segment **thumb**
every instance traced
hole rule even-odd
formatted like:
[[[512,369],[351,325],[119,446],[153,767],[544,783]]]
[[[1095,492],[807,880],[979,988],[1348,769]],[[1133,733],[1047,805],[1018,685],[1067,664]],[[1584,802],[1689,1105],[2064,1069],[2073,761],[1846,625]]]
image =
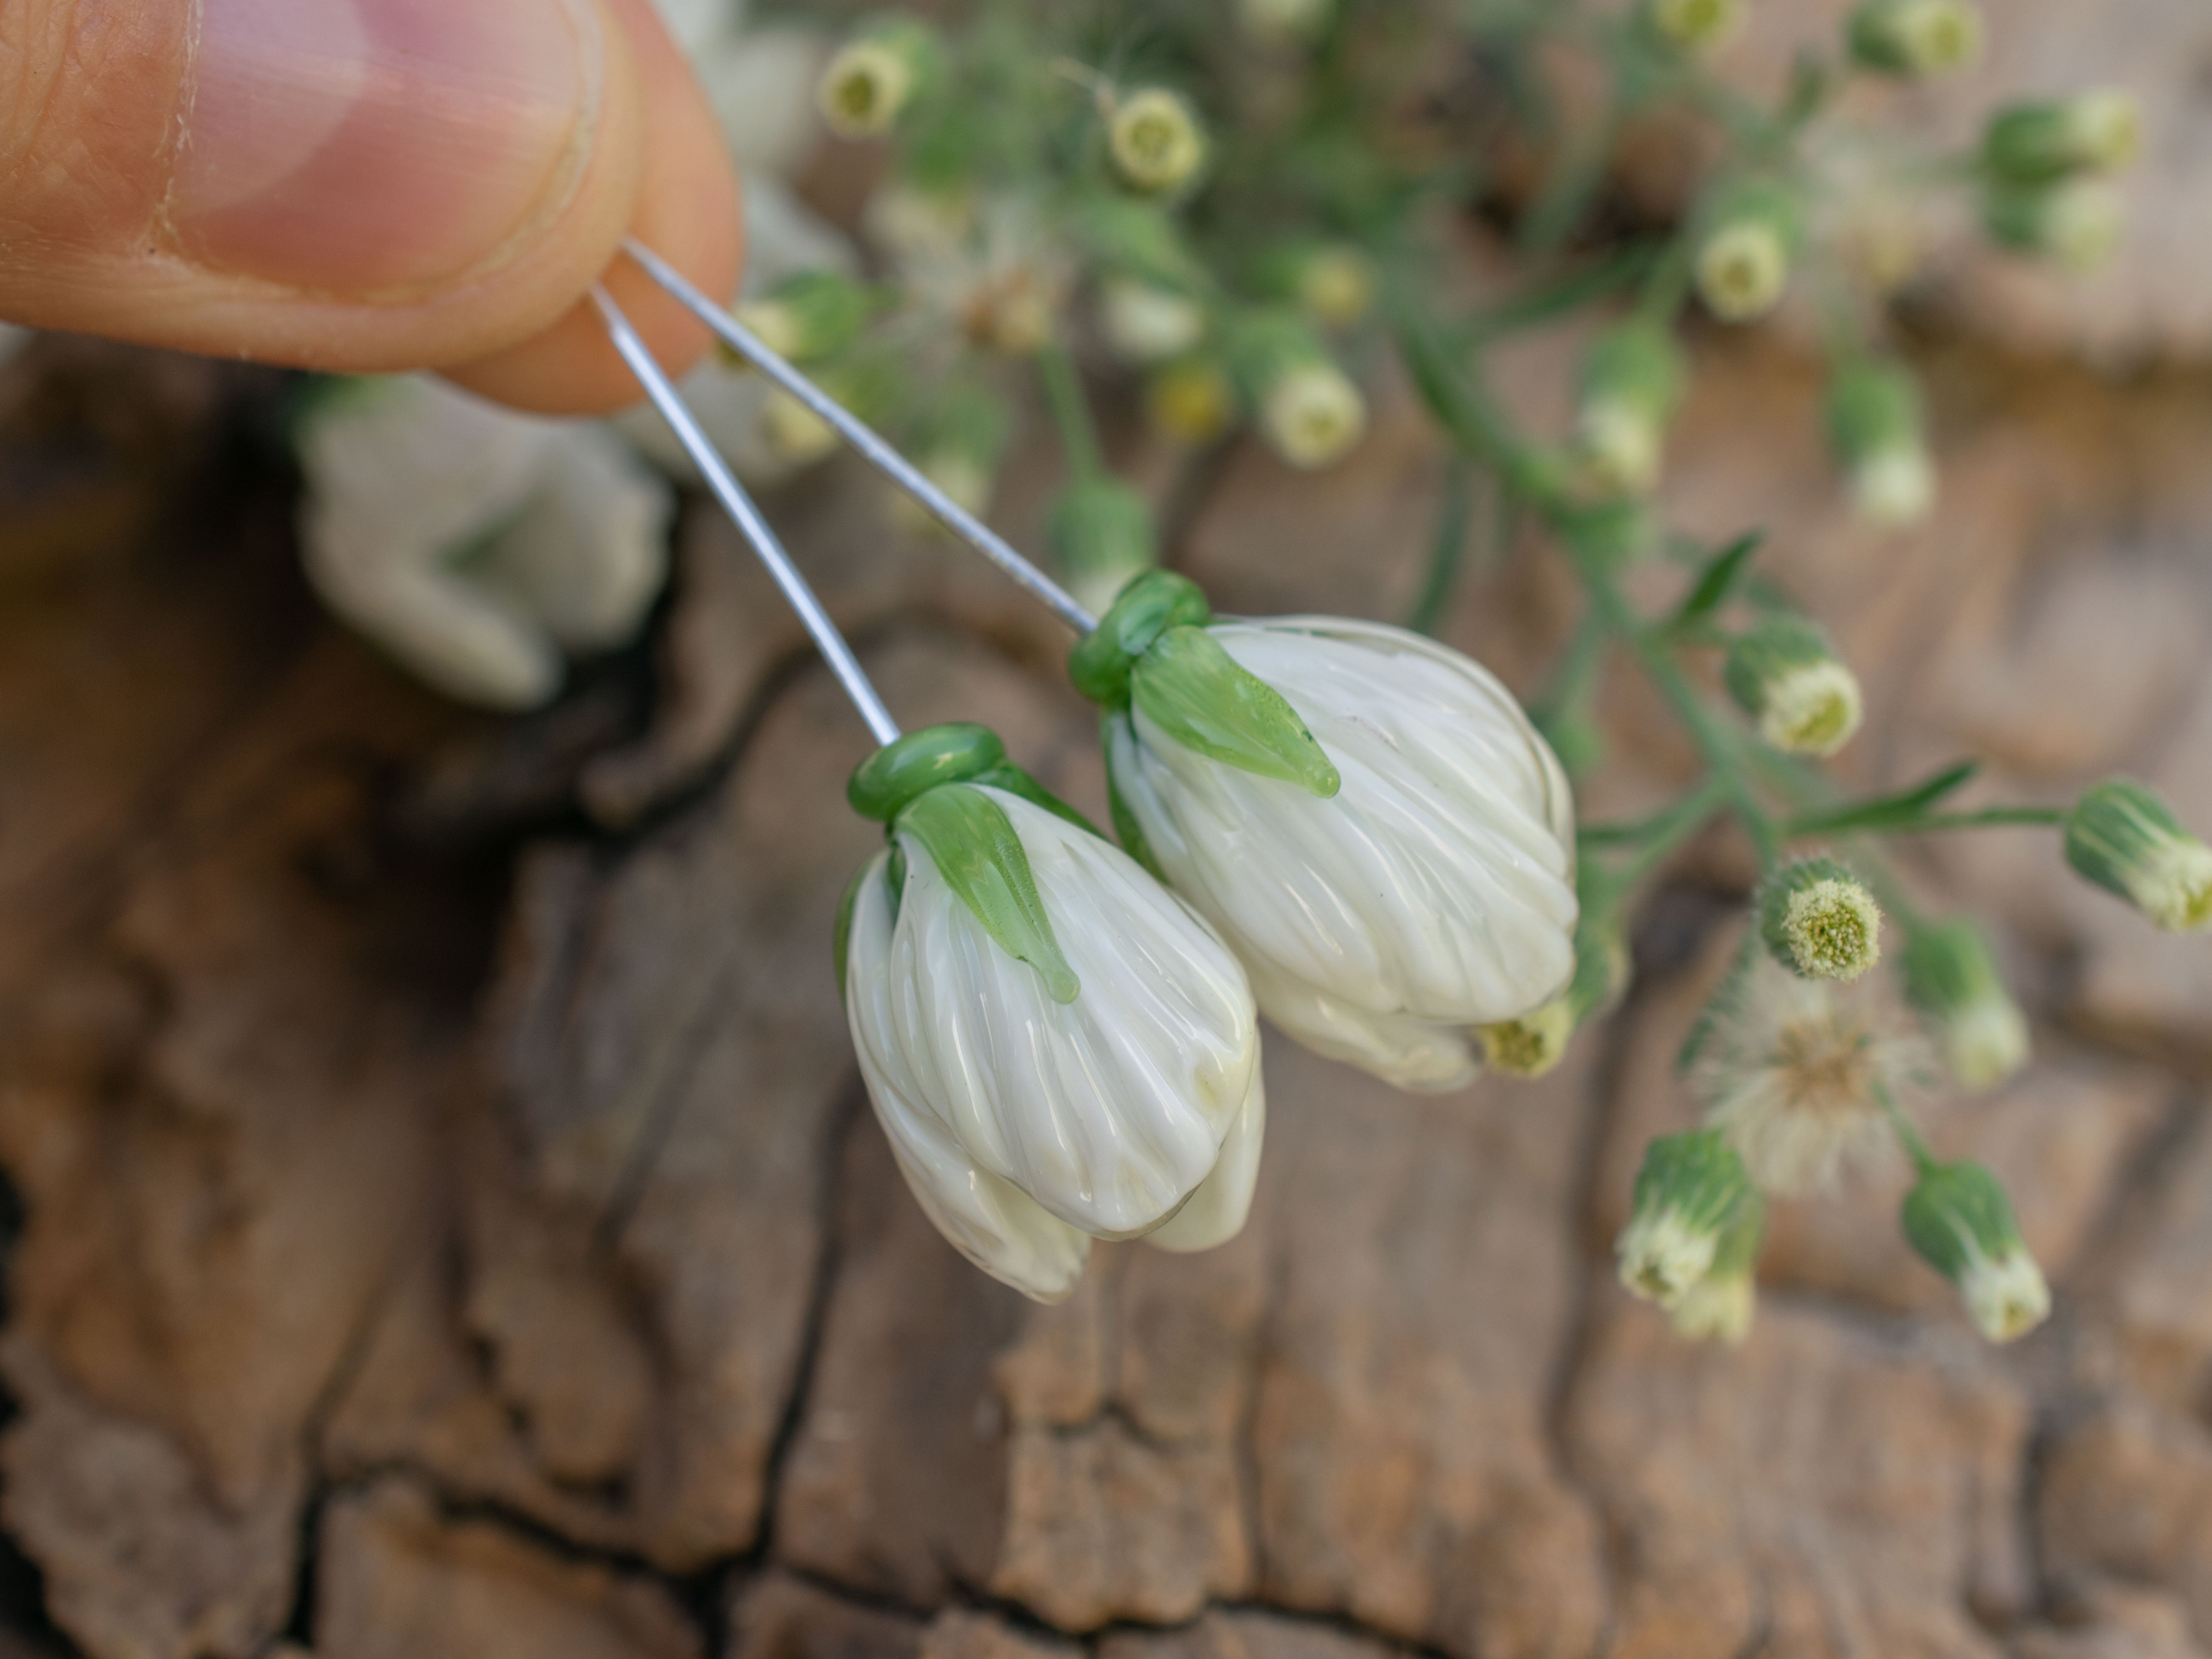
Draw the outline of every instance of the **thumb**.
[[[0,318],[171,347],[343,371],[438,367],[513,356],[558,323],[611,259],[638,211],[652,144],[636,31],[650,32],[642,56],[667,55],[647,8],[630,0],[0,0]],[[734,277],[734,190],[710,144],[724,268],[698,273],[712,291]],[[635,392],[605,377],[577,396],[536,388],[533,401],[620,402]],[[638,319],[678,358],[697,349],[665,315]]]

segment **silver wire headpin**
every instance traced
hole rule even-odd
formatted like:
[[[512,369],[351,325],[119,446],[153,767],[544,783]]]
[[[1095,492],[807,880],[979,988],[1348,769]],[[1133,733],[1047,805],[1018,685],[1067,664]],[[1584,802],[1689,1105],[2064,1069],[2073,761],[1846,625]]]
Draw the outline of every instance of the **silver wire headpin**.
[[[613,344],[707,481],[711,490],[776,580],[878,743],[887,745],[901,738],[901,730],[821,602],[798,570],[773,530],[696,420],[641,337],[603,286],[595,284],[591,295]]]
[[[915,500],[951,532],[1054,611],[1080,635],[1096,629],[1097,618],[1061,586],[973,514],[955,502],[887,442],[690,283],[652,250],[631,237],[623,243],[623,252],[663,289],[760,372],[827,423],[872,465]]]

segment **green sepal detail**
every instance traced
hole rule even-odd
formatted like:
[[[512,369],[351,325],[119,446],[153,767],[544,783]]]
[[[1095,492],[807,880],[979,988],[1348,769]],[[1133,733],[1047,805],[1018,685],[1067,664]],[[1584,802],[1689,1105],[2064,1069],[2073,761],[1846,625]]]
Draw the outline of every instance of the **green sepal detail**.
[[[931,789],[906,804],[893,823],[897,833],[912,836],[926,848],[947,884],[1000,947],[1039,972],[1053,1000],[1064,1006],[1076,1000],[1081,983],[1059,947],[1023,846],[1005,810],[979,788],[957,784]]]
[[[1900,1218],[1902,1229],[1915,1251],[1945,1277],[1957,1281],[1977,1255],[1993,1261],[2021,1247],[2021,1237],[2009,1199],[1993,1175],[1981,1164],[1966,1161],[1929,1167],[1902,1203]]]
[[[934,726],[907,735],[877,750],[854,770],[848,786],[848,802],[862,817],[888,823],[896,819],[907,805],[938,786],[975,777],[1006,764],[1004,744],[986,726],[966,721]]]
[[[1132,674],[1133,705],[1175,740],[1199,753],[1239,769],[1297,785],[1318,798],[1331,799],[1341,787],[1340,775],[1288,702],[1265,683],[1240,666],[1204,628],[1182,625],[1164,632],[1135,665]]]
[[[1085,815],[1044,787],[1035,777],[1018,766],[1010,762],[965,781],[971,783],[1001,789],[1040,807],[1078,828],[1102,840],[1106,839]]]
[[[1128,708],[1132,665],[1171,627],[1204,624],[1213,616],[1201,589],[1188,579],[1167,570],[1145,571],[1125,586],[1095,629],[1075,644],[1067,664],[1072,683],[1085,699],[1112,711]]]
[[[841,1007],[845,1003],[848,975],[848,961],[852,926],[859,897],[872,865],[865,863],[848,883],[842,896],[836,914],[833,934],[833,958]]]
[[[1109,714],[1102,723],[1102,744],[1106,758],[1106,778],[1109,817],[1115,835],[1121,848],[1155,878],[1165,884],[1168,880],[1156,857],[1140,825],[1119,788],[1109,728],[1115,719],[1126,717]]]

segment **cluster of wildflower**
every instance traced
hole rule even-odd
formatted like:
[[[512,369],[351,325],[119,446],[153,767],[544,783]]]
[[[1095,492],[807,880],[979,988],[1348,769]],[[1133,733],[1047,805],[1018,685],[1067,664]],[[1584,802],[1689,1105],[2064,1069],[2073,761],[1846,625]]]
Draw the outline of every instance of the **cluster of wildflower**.
[[[958,508],[982,514],[1026,408],[1048,410],[1067,453],[1046,538],[1080,608],[1101,614],[1069,659],[1074,686],[1101,710],[1111,838],[1042,789],[982,727],[944,726],[888,743],[854,775],[851,804],[885,831],[838,919],[836,967],[870,1098],[918,1201],[970,1260],[1036,1297],[1067,1294],[1096,1237],[1201,1249],[1243,1224],[1265,1134],[1256,1020],[1410,1091],[1545,1073],[1627,988],[1631,902],[1671,849],[1719,816],[1734,818],[1760,860],[1741,956],[1699,1024],[1688,1072],[1705,1121],[1651,1146],[1619,1249],[1623,1281],[1693,1338],[1745,1335],[1768,1203],[1816,1192],[1901,1143],[1917,1171],[1902,1225],[1993,1340],[2033,1328],[2050,1298],[2002,1191],[1979,1165],[1937,1161],[1909,1114],[1942,1064],[1962,1087],[1992,1087],[2027,1060],[2027,1024],[1972,923],[1917,915],[1886,872],[1873,837],[1980,822],[1944,805],[1966,768],[1897,795],[1844,802],[1817,769],[1860,729],[1867,700],[1830,635],[1755,573],[1750,540],[1701,557],[1670,615],[1640,615],[1620,568],[1666,548],[1651,504],[1693,375],[1684,314],[1743,326],[1820,291],[1828,437],[1854,511],[1872,526],[1906,526],[1931,511],[1938,487],[1919,384],[1883,331],[1881,299],[1921,254],[1909,229],[1920,194],[1966,190],[1998,246],[2078,265],[2107,248],[2118,226],[2108,177],[2137,147],[2133,106],[2112,92],[2001,108],[1968,155],[1878,167],[1883,257],[1855,257],[1858,143],[1830,94],[1851,75],[1921,81],[1972,63],[1984,25],[1966,0],[1865,0],[1771,112],[1714,82],[1706,59],[1746,24],[1748,0],[1641,0],[1628,8],[1400,8],[1376,0],[1241,0],[1235,7],[982,6],[963,22],[882,15],[836,45],[738,30],[713,0],[661,0],[746,160],[751,254],[743,328],[895,441]],[[310,574],[336,608],[456,696],[518,708],[555,694],[565,652],[599,649],[635,627],[661,581],[672,486],[693,476],[654,416],[587,426],[509,417],[420,381],[335,389],[312,400],[300,425]],[[1414,631],[1323,617],[1229,621],[1168,572],[1146,495],[1108,469],[1091,398],[1116,381],[1162,438],[1195,447],[1244,428],[1291,468],[1329,466],[1362,441],[1376,363],[1390,352],[1458,462],[1553,532],[1584,581],[1589,616],[1531,716],[1481,666]],[[1611,133],[1662,101],[1731,112],[1712,167],[1671,226],[1592,246],[1603,155],[1517,124],[1514,100],[1481,94],[1595,52],[1612,93],[1595,126]],[[2044,822],[2080,874],[2177,931],[2212,922],[2212,854],[2142,785],[2116,780],[2065,809],[2004,809],[2003,823]],[[1682,718],[1705,769],[1685,796],[1639,824],[1576,827],[1570,779],[1599,757],[1593,690],[1611,652],[1637,662]],[[682,389],[701,425],[747,482],[769,483],[836,448],[829,421],[735,356],[703,366]],[[1524,437],[1481,385],[1485,351],[1513,331],[1592,313],[1566,432]],[[881,182],[848,239],[776,183],[793,144],[738,131],[766,108],[878,150]],[[1543,258],[1530,284],[1470,310],[1466,235],[1437,210],[1478,208]],[[1464,531],[1465,491],[1447,491],[1431,595],[1443,594]],[[1680,659],[1702,652],[1729,701],[1706,696]]]

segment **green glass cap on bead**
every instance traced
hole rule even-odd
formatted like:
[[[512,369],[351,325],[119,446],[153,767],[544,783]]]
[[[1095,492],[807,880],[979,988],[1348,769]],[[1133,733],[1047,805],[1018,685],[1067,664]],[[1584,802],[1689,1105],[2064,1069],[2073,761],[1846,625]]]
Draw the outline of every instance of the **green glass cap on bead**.
[[[2065,825],[2064,848],[2068,863],[2085,878],[2130,902],[2167,932],[2194,932],[2212,923],[2212,849],[2188,831],[2159,796],[2142,784],[2124,778],[2110,780],[2088,790],[2070,811]]]
[[[1670,1307],[1711,1270],[1723,1238],[1745,1207],[1758,1201],[1742,1158],[1719,1130],[1704,1129],[1660,1137],[1648,1145],[1632,1192],[1631,1218],[1616,1244],[1620,1273],[1623,1285],[1638,1297]]]
[[[1211,606],[1196,584],[1173,572],[1155,569],[1127,583],[1092,632],[1077,642],[1069,658],[1069,676],[1079,692],[1092,702],[1112,711],[1129,705],[1131,666],[1169,628],[1203,624],[1212,620]]]
[[[1006,757],[1003,744],[989,728],[969,721],[939,725],[905,735],[873,753],[855,769],[847,785],[848,802],[860,816],[888,824],[911,802],[938,785],[971,780],[1005,764]]]
[[[1917,1253],[1957,1286],[1976,1326],[1989,1340],[2004,1342],[2025,1334],[2043,1322],[2050,1309],[2049,1291],[2042,1274],[2021,1238],[2010,1201],[1996,1177],[1978,1163],[1963,1162],[1928,1167],[1903,1203],[1900,1218],[1904,1232]]]
[[[897,833],[912,836],[924,847],[947,884],[1003,950],[1037,970],[1054,1001],[1065,1005],[1076,1000],[1080,983],[1059,946],[1021,842],[1004,809],[977,787],[955,785],[930,789],[902,808],[894,824]]]
[[[1848,981],[1857,977],[1879,960],[1881,913],[1869,890],[1833,859],[1814,858],[1779,867],[1760,885],[1757,902],[1761,939],[1773,958],[1802,978]]]
[[[1133,666],[1133,707],[1183,746],[1239,769],[1294,784],[1319,798],[1333,797],[1342,786],[1340,774],[1295,711],[1280,694],[1239,665],[1202,627],[1180,626],[1166,630]]]

